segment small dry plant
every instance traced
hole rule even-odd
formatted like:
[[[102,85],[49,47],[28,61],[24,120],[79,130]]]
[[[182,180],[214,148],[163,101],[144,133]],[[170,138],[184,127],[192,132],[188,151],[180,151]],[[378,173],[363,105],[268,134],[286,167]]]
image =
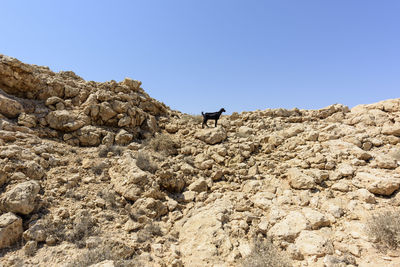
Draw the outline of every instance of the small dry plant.
[[[159,134],[154,138],[149,141],[149,145],[154,151],[159,152],[163,154],[168,156],[177,155],[179,146],[177,142],[172,139],[169,135],[165,134]]]
[[[194,123],[195,124],[201,124],[203,120],[203,119],[202,115],[185,114],[183,114],[182,117],[185,121],[190,121]]]
[[[156,224],[152,223],[151,223],[147,225],[142,229],[138,232],[138,237],[137,241],[140,243],[146,242],[147,241],[151,241],[152,237],[155,236],[161,236],[162,234],[161,228]]]
[[[400,247],[400,213],[392,211],[385,211],[371,216],[367,222],[366,226],[367,234],[378,242],[379,248],[383,250],[388,249],[395,249]]]
[[[115,145],[110,146],[106,146],[102,145],[104,146],[100,146],[98,153],[99,157],[107,157],[108,153],[111,152],[115,155],[118,156],[120,156],[123,152],[123,148],[119,146]]]
[[[241,264],[244,267],[291,267],[292,265],[289,259],[289,257],[282,252],[274,245],[270,239],[261,239],[257,238],[254,242],[251,253],[246,257],[242,259]]]
[[[151,159],[149,155],[147,153],[143,152],[139,152],[137,156],[136,163],[136,164],[141,170],[146,171],[147,171],[154,174],[157,171],[158,167]]]

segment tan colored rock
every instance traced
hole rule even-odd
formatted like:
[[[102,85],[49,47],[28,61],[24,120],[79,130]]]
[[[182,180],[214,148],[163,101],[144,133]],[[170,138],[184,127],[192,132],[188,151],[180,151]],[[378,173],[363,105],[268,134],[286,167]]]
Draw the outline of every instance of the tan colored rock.
[[[45,171],[42,167],[42,166],[33,161],[29,161],[25,164],[26,166],[26,174],[29,178],[37,180],[41,179],[45,175]]]
[[[111,106],[108,102],[102,102],[100,105],[100,109],[99,113],[102,120],[105,122],[109,120],[117,115],[117,112],[114,111]]]
[[[315,187],[316,185],[314,180],[312,177],[305,174],[298,169],[294,168],[291,168],[287,173],[287,174],[289,181],[290,186],[295,189],[311,189]]]
[[[160,179],[160,185],[164,188],[169,192],[174,193],[180,193],[183,189],[185,185],[185,180],[180,176],[175,174],[171,171],[167,170],[168,171],[164,171],[157,173]]]
[[[355,192],[355,196],[359,199],[366,202],[366,203],[370,203],[372,204],[376,203],[376,200],[374,195],[366,189],[362,188],[360,189],[359,189]]]
[[[309,227],[310,225],[311,229],[316,230],[320,228],[325,226],[329,226],[331,223],[327,216],[326,216],[322,213],[318,211],[308,207],[306,207],[302,209],[302,212],[309,223]]]
[[[182,195],[183,199],[182,200],[186,203],[188,203],[194,201],[195,197],[196,197],[197,193],[193,191],[184,191]]]
[[[34,209],[36,205],[35,199],[40,189],[39,183],[35,181],[28,181],[15,185],[11,190],[4,193],[0,199],[0,208],[4,211],[23,214],[25,215],[31,213]]]
[[[93,264],[88,267],[115,267],[115,265],[113,260],[104,260],[104,261],[94,264]]]
[[[382,133],[386,135],[389,135],[400,136],[400,123],[396,123],[392,124],[387,123],[383,125],[382,129]]]
[[[114,186],[115,191],[120,194],[124,197],[131,201],[135,201],[141,197],[145,190],[150,188],[149,179],[148,174],[137,167],[136,162],[130,155],[125,155],[118,160],[118,164],[115,165],[109,169],[109,174],[111,178],[111,181]]]
[[[8,177],[7,173],[2,170],[0,170],[0,186],[3,186],[7,181]]]
[[[223,141],[228,137],[224,128],[220,126],[214,128],[202,129],[196,132],[195,135],[196,138],[203,141],[208,144],[213,145],[219,143]]]
[[[130,143],[133,139],[133,135],[127,132],[126,130],[122,129],[116,134],[115,139],[116,144],[121,145],[126,145]]]
[[[195,210],[190,217],[183,221],[183,225],[179,227],[179,245],[182,259],[184,266],[208,266],[210,262],[217,264],[221,264],[225,262],[224,258],[230,253],[231,248],[223,250],[225,243],[229,241],[229,238],[223,228],[223,223],[218,218],[220,214],[224,214],[232,209],[232,204],[228,201],[221,199],[219,199],[209,205]]]
[[[353,182],[354,185],[359,188],[365,188],[370,192],[376,194],[389,196],[400,187],[400,178],[395,178],[388,176],[383,173],[378,174],[374,174],[365,172],[358,172],[356,176],[354,177]]]
[[[168,124],[165,126],[165,130],[169,133],[173,134],[177,132],[179,129],[178,125],[176,124]]]
[[[207,192],[208,186],[206,180],[205,180],[202,178],[195,180],[194,182],[189,185],[188,189],[192,191],[200,193],[201,192]]]
[[[2,114],[8,118],[14,118],[16,117],[24,111],[23,106],[17,101],[7,96],[3,93],[1,89],[0,90],[0,114]]]
[[[47,236],[46,232],[47,230],[46,228],[48,227],[41,221],[37,221],[37,222],[30,226],[23,234],[24,239],[27,240],[33,240],[39,242],[43,242],[46,240]]]
[[[160,200],[156,200],[152,198],[141,198],[137,200],[136,200],[131,209],[134,211],[137,210],[145,213],[147,217],[154,219],[156,219],[164,215],[168,212],[168,210],[167,206],[163,204]]]
[[[56,110],[56,111],[49,112],[49,113],[46,117],[47,122],[48,122],[50,127],[57,130],[66,131],[73,131],[77,130],[85,125],[89,124],[90,120],[87,116],[75,111],[60,110]]]
[[[302,231],[308,228],[308,224],[307,220],[301,212],[295,211],[291,211],[283,220],[276,224],[268,231],[268,235],[276,239],[280,239],[284,240],[288,242],[293,242],[300,233]]]
[[[29,128],[33,128],[37,126],[37,119],[35,115],[31,114],[21,113],[18,117],[18,124],[21,125],[25,126]]]
[[[272,203],[272,201],[275,197],[275,194],[274,194],[270,192],[259,192],[257,193],[251,197],[251,200],[255,207],[257,207],[264,210],[268,210],[270,207]]]
[[[98,127],[92,126],[85,126],[83,127],[77,131],[78,138],[81,146],[97,146],[100,144],[101,138],[101,132]]]
[[[6,248],[10,246],[20,240],[23,231],[22,224],[22,219],[10,212],[3,214],[0,217],[0,249]]]
[[[322,257],[331,252],[332,252],[332,245],[329,240],[329,239],[324,236],[320,234],[316,231],[311,231],[305,230],[300,233],[300,234],[296,240],[295,244],[296,246],[304,256],[313,256]]]
[[[376,157],[373,164],[373,165],[379,168],[390,169],[394,169],[398,167],[397,161],[390,156],[388,155],[381,154],[377,156]]]

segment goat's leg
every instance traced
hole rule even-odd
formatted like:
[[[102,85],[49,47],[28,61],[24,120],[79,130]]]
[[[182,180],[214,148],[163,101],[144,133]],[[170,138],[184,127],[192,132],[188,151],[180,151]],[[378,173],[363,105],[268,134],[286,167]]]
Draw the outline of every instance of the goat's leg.
[[[204,119],[202,124],[202,128],[204,128],[204,125],[206,125],[208,129],[207,120],[208,119]]]
[[[218,119],[215,119],[215,127],[217,127],[217,123]]]

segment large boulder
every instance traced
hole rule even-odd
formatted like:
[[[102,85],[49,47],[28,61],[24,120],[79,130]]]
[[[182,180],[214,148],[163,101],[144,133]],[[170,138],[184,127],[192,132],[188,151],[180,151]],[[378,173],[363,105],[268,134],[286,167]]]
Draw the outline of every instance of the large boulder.
[[[46,116],[47,122],[48,122],[50,127],[57,130],[68,131],[74,131],[90,123],[90,118],[84,114],[80,114],[78,111],[56,110],[57,111],[48,112],[50,113]]]
[[[77,131],[79,141],[81,146],[97,146],[100,144],[101,140],[101,130],[94,126],[85,126],[83,127]]]
[[[389,196],[395,191],[400,188],[400,178],[395,178],[384,173],[374,173],[360,172],[353,178],[353,183],[356,187],[361,188],[365,188],[370,192],[376,194]]]
[[[9,191],[4,194],[0,199],[0,208],[4,211],[23,214],[25,215],[31,213],[34,209],[36,205],[35,199],[40,189],[39,183],[35,181],[28,181],[16,185]]]
[[[218,265],[224,263],[224,259],[231,250],[230,239],[228,233],[225,232],[223,224],[224,223],[223,219],[233,207],[232,203],[224,199],[219,199],[202,208],[197,208],[186,217],[176,224],[177,229],[179,229],[179,245],[182,256],[181,258],[185,266],[210,266],[211,263]]]
[[[9,212],[0,216],[0,249],[6,248],[16,242],[21,238],[23,230],[22,223],[22,219],[10,212]]]
[[[18,115],[24,111],[23,106],[17,101],[9,97],[4,94],[2,94],[2,90],[0,90],[0,114],[2,114],[8,118],[14,118],[18,116]]]
[[[195,137],[198,139],[203,141],[208,144],[213,145],[219,143],[223,141],[227,138],[227,134],[224,128],[220,126],[219,126],[215,128],[214,128],[203,129],[196,132]]]

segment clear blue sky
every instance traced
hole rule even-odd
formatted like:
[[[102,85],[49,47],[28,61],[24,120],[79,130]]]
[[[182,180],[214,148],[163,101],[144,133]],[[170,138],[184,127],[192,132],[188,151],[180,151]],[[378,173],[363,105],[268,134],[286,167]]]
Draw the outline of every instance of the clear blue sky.
[[[121,81],[126,77],[141,80],[144,88],[151,96],[180,111],[197,115],[202,111],[215,111],[224,106],[227,112],[272,108],[297,108],[315,109],[336,103],[341,103],[349,106],[400,97],[400,0],[337,0],[333,1],[317,0],[154,0],[108,1],[94,0],[66,1],[0,0],[1,7],[0,26],[0,53],[15,57],[26,63],[49,66],[53,71],[72,70],[86,80],[104,81],[111,80]]]

